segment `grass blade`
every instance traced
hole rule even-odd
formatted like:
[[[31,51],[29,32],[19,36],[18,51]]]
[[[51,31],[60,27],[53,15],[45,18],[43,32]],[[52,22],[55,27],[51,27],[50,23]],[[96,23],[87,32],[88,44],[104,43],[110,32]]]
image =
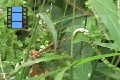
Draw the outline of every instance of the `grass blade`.
[[[57,42],[57,33],[55,28],[52,22],[49,17],[45,14],[43,14],[39,13],[39,14],[44,21],[47,25],[47,26],[51,32],[53,36],[54,44],[54,48],[56,53],[57,45],[58,45]]]
[[[11,72],[10,73],[8,77],[9,77],[14,74],[20,69],[24,67],[29,66],[36,63],[43,62],[44,61],[45,62],[58,59],[59,60],[60,59],[67,58],[71,58],[68,56],[63,55],[65,56],[56,55],[52,55],[54,56],[49,56],[40,58],[35,60],[26,62],[16,68],[16,69]]]

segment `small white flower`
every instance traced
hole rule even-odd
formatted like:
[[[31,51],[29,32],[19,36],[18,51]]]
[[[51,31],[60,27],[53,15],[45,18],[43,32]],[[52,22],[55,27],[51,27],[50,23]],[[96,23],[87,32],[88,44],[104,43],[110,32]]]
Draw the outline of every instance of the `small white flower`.
[[[46,47],[43,45],[40,46],[41,50],[42,49]]]
[[[23,1],[23,4],[28,3],[25,1]]]
[[[0,9],[0,14],[4,13],[3,12],[3,9]]]
[[[87,33],[88,33],[90,32],[86,29],[83,30]]]
[[[89,31],[87,29],[83,28],[80,28],[76,29],[73,33],[73,37],[75,34],[76,33],[79,31],[83,33],[85,35],[89,34]]]
[[[39,23],[40,24],[42,25],[42,20],[40,20]]]
[[[50,11],[50,9],[48,9],[47,8],[46,13],[49,13]]]
[[[88,73],[88,77],[91,77],[91,73]]]
[[[83,29],[78,31],[83,32],[86,30]]]
[[[90,33],[85,32],[84,35],[88,35]]]
[[[39,14],[36,14],[37,19],[39,16]]]
[[[18,62],[15,66],[16,69],[19,65],[19,64]]]

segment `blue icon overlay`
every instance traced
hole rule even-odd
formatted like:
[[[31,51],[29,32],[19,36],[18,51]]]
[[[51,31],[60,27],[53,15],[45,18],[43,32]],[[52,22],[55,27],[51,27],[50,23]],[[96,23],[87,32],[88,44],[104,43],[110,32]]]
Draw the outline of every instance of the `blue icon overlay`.
[[[27,8],[25,7],[7,7],[7,27],[10,28],[27,28],[28,24],[28,19],[27,12]]]

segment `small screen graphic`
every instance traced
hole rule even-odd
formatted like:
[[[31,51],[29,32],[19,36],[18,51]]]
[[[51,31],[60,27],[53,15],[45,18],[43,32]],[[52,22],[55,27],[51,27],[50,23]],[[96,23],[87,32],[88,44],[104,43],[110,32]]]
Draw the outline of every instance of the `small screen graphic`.
[[[26,7],[7,7],[7,27],[10,28],[27,28],[28,22],[27,9]]]

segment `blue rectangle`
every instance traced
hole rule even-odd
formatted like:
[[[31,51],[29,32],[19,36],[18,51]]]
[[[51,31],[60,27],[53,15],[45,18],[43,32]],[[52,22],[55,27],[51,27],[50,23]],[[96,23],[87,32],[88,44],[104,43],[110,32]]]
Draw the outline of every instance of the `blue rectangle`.
[[[12,13],[12,21],[22,21],[22,13]]]
[[[22,22],[12,22],[12,28],[22,28]]]
[[[22,7],[12,7],[12,12],[22,12]]]

